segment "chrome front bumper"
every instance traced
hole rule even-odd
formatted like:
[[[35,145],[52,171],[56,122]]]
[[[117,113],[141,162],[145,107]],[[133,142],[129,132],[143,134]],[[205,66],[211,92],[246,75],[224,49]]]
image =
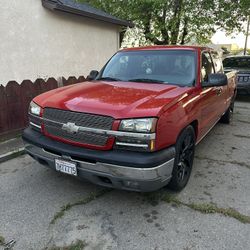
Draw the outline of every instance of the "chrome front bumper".
[[[135,191],[146,192],[153,191],[159,189],[164,186],[170,181],[174,164],[174,158],[170,159],[163,163],[157,166],[146,168],[141,168],[126,166],[110,164],[97,161],[93,163],[93,162],[78,160],[68,155],[59,155],[49,152],[45,148],[39,147],[35,145],[25,141],[26,146],[25,148],[27,153],[40,163],[51,168],[55,170],[55,159],[62,159],[75,162],[77,163],[78,178],[85,179],[93,183],[104,186],[114,188]]]

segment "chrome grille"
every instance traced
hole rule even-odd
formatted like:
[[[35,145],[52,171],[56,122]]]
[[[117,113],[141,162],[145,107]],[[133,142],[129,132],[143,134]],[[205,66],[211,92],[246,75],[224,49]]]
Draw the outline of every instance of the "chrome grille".
[[[78,112],[69,111],[50,108],[45,108],[43,113],[45,130],[51,135],[65,139],[75,142],[86,144],[101,146],[105,146],[109,137],[105,135],[99,135],[87,132],[78,131],[77,133],[73,134],[69,133],[62,129],[62,124],[65,124],[69,122],[74,123],[78,126],[108,130],[112,130],[113,118],[111,117],[98,115]]]

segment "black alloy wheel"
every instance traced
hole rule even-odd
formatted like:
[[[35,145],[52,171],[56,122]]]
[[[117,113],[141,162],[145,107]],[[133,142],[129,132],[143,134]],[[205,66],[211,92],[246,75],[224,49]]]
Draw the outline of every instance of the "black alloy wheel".
[[[178,139],[176,145],[176,153],[173,171],[172,174],[172,178],[169,184],[169,187],[174,190],[179,191],[183,189],[186,185],[187,184],[191,174],[194,156],[195,148],[195,140],[196,138],[194,130],[192,126],[188,126],[183,130]]]

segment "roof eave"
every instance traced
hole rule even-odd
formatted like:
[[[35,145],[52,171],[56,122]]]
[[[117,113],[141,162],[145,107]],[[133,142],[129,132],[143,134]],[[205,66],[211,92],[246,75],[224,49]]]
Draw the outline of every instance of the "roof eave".
[[[85,17],[109,23],[121,26],[130,27],[130,28],[134,27],[134,24],[133,23],[128,21],[122,20],[113,19],[108,17],[102,16],[92,13],[86,11],[80,10],[66,6],[60,4],[56,1],[54,1],[42,0],[42,5],[46,8],[53,11],[57,11],[69,13],[84,17]]]

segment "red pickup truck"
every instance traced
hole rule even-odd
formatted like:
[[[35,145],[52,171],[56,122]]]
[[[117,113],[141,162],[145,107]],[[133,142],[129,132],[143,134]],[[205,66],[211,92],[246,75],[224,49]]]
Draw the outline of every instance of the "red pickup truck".
[[[35,97],[31,103],[29,111],[30,126],[24,130],[23,135],[27,153],[40,163],[58,171],[82,178],[103,186],[136,191],[151,191],[156,190],[166,185],[175,190],[180,190],[185,187],[190,177],[194,157],[195,147],[219,120],[229,124],[232,115],[236,93],[235,72],[224,73],[222,63],[215,51],[205,47],[187,46],[153,46],[129,49],[125,49],[118,52],[110,59],[100,72],[91,71],[88,81],[81,83],[53,90]]]

